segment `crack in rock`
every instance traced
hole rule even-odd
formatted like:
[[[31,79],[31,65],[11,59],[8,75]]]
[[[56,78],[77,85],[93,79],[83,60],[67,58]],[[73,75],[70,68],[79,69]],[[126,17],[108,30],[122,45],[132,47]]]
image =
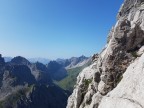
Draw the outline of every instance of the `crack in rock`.
[[[138,101],[132,99],[126,98],[120,98],[123,99],[130,101],[130,102],[138,105],[142,108],[144,108]]]

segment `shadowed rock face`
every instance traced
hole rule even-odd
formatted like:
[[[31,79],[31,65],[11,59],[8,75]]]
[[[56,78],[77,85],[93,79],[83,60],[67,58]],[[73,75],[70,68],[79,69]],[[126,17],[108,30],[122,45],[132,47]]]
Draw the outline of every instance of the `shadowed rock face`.
[[[58,81],[62,79],[67,76],[67,72],[63,66],[55,61],[51,61],[48,65],[47,67],[49,72],[50,72],[50,74],[52,78],[53,79]]]
[[[18,85],[22,85],[27,84],[25,83],[31,84],[35,83],[35,79],[33,75],[32,76],[31,71],[27,66],[23,65],[19,65],[21,66],[14,65],[16,66],[13,66],[12,70],[9,70],[9,71],[13,78],[14,76],[16,78],[16,82],[14,82]]]
[[[103,50],[98,56],[99,57],[94,57],[95,59],[93,64],[82,71],[79,75],[77,79],[77,83],[72,95],[69,98],[67,108],[123,108],[142,108],[144,107],[143,102],[144,104],[144,101],[139,101],[144,99],[143,97],[143,93],[141,93],[142,95],[141,97],[140,92],[142,92],[142,88],[143,88],[140,81],[138,80],[139,78],[135,78],[134,82],[132,81],[133,77],[129,77],[130,80],[128,80],[128,75],[132,72],[134,76],[137,73],[142,74],[137,71],[144,69],[135,64],[138,63],[143,64],[142,60],[136,61],[141,58],[139,58],[144,52],[144,47],[143,49],[144,43],[144,0],[125,0],[124,4],[122,6],[119,11],[118,16],[118,20],[115,26],[113,27],[108,36],[108,42],[106,46]],[[129,70],[129,65],[133,62],[134,62],[136,70],[131,67]],[[140,90],[136,89],[137,84],[141,85],[139,86]],[[127,83],[130,84],[130,89],[128,89],[127,84]],[[133,92],[137,92],[138,93],[133,96]],[[144,76],[139,75],[140,78]],[[120,88],[124,89],[123,90],[122,92]],[[127,86],[122,86],[126,84]],[[121,95],[118,94],[121,93]],[[121,85],[120,87],[118,86]],[[114,90],[116,89],[117,91]],[[115,95],[112,94],[114,93]]]
[[[1,53],[0,55],[0,66],[4,65],[5,64],[4,59],[4,57],[3,59]]]
[[[33,75],[34,75],[34,76],[36,80],[39,84],[48,84],[52,83],[52,81],[50,73],[47,68],[46,66],[41,63],[37,62],[37,63],[32,64],[30,67],[31,70]]]
[[[24,58],[19,56],[20,57],[15,57],[12,61],[8,63],[4,63],[4,60],[1,56],[0,59],[0,64],[2,64],[0,67],[0,108],[65,108],[67,103],[67,99],[69,95],[69,94],[67,91],[63,90],[54,84],[53,84],[50,73],[49,72],[46,66],[40,63],[30,64],[29,61]]]
[[[19,90],[16,91],[18,92],[15,92],[10,95],[6,97],[5,101],[1,101],[0,107],[3,108],[65,108],[68,95],[70,95],[65,91],[64,91],[58,87],[54,85],[47,86],[43,85],[31,85],[31,86],[23,88]]]

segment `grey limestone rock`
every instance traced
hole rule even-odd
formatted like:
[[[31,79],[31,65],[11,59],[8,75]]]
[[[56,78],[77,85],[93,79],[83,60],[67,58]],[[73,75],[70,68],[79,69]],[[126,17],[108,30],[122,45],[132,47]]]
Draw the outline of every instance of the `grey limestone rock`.
[[[141,65],[139,66],[135,64],[143,64],[142,60],[140,60],[144,57],[138,58],[143,55],[144,35],[144,0],[125,0],[120,9],[117,17],[118,19],[116,25],[113,27],[108,36],[108,42],[106,46],[98,56],[95,60],[94,58],[94,63],[90,66],[83,70],[80,74],[77,79],[77,83],[75,89],[73,93],[69,98],[67,108],[142,108],[144,107],[143,102],[144,104],[143,97],[142,89],[144,86],[140,83],[144,82],[142,80],[143,74],[138,71],[142,72],[143,66]],[[87,88],[83,89],[83,92],[79,91],[84,87],[81,85],[85,85],[85,79],[94,79],[89,83]],[[137,69],[133,69],[131,65],[134,61],[135,67]],[[137,74],[140,78],[135,78]],[[140,86],[135,86],[138,84]],[[133,97],[133,92],[135,93]],[[141,82],[138,80],[141,79]],[[132,81],[135,80],[135,83]],[[135,87],[139,87],[139,89],[137,88]],[[135,77],[134,79],[132,78]],[[127,79],[129,78],[130,80]]]

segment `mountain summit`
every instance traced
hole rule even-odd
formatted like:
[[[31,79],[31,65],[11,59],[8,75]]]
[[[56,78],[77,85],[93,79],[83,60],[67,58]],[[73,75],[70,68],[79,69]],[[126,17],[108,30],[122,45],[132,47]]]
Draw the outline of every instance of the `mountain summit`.
[[[18,56],[16,57],[14,57],[11,61],[11,63],[19,65],[30,65],[30,62],[26,59],[24,57]]]

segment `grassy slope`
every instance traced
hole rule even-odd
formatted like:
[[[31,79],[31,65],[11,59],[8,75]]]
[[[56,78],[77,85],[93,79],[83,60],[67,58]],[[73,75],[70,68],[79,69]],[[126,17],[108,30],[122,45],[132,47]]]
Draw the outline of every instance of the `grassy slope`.
[[[67,70],[68,74],[69,75],[62,80],[58,82],[55,81],[55,85],[56,84],[62,88],[66,90],[70,90],[68,91],[72,92],[74,88],[74,86],[76,83],[77,77],[79,74],[83,69],[91,64],[91,62],[88,63],[83,66],[71,69],[69,69]]]

